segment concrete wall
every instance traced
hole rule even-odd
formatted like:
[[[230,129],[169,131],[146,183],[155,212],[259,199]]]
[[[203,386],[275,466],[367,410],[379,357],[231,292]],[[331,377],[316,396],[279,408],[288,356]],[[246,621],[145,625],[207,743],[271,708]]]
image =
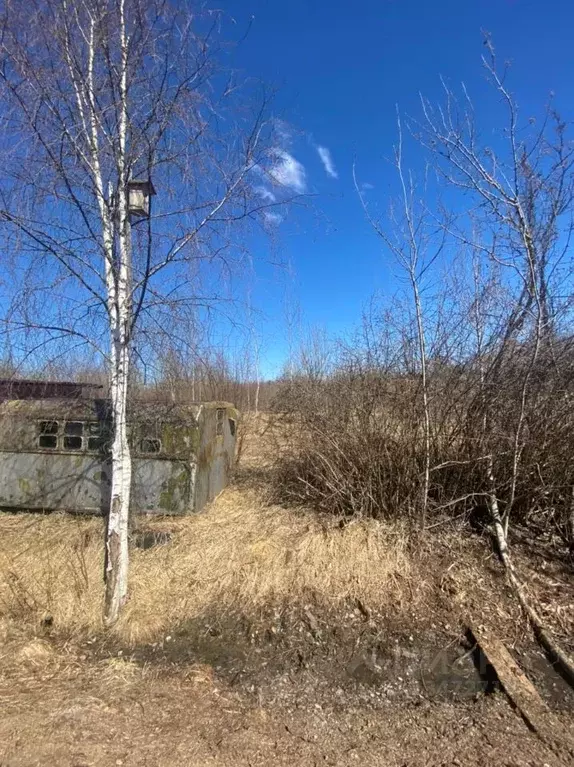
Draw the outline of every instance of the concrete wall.
[[[200,424],[200,441],[198,455],[196,480],[194,510],[199,511],[207,503],[213,500],[227,485],[232,467],[235,453],[236,434],[238,415],[234,408],[226,403],[210,403],[203,408],[201,413],[198,417]]]
[[[65,423],[72,422],[88,424],[104,423],[101,406],[88,403],[50,403],[9,402],[3,404],[0,414],[3,428],[0,432],[0,507],[13,509],[56,510],[89,513],[106,513],[109,506],[110,484],[110,464],[105,452],[89,448],[88,435],[92,427],[84,426],[81,449],[64,450]],[[131,504],[137,514],[182,514],[199,511],[223,489],[228,482],[235,451],[234,425],[238,414],[228,403],[207,403],[187,408],[150,409],[131,424],[134,472]],[[51,419],[58,422],[57,448],[39,448],[40,424]],[[151,454],[142,453],[142,439],[159,440],[160,452]]]
[[[109,482],[100,457],[96,455],[72,455],[60,454],[48,455],[44,453],[22,452],[15,453],[2,451],[0,455],[0,506],[6,508],[17,508],[35,510],[47,510],[58,509],[72,511],[101,512],[102,507],[109,503]]]

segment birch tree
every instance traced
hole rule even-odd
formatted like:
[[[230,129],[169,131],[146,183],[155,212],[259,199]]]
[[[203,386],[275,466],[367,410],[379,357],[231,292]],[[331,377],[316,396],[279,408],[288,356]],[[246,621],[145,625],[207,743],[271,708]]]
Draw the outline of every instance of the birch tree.
[[[180,307],[191,301],[210,302],[217,294],[197,296],[193,280],[204,264],[222,266],[229,274],[239,228],[255,220],[266,206],[283,204],[285,195],[272,194],[266,203],[257,191],[277,153],[273,148],[272,123],[265,119],[266,99],[222,69],[219,16],[198,12],[185,0],[44,0],[40,3],[6,0],[0,19],[0,100],[3,164],[0,186],[0,245],[10,257],[11,281],[2,298],[5,328],[29,351],[67,338],[71,347],[92,347],[104,357],[108,370],[113,441],[111,447],[111,502],[107,521],[105,623],[114,624],[126,599],[128,586],[128,521],[132,468],[127,429],[128,390],[134,355],[145,355],[145,332],[168,327]],[[159,201],[147,219],[130,215],[128,185],[131,180],[153,178]]]

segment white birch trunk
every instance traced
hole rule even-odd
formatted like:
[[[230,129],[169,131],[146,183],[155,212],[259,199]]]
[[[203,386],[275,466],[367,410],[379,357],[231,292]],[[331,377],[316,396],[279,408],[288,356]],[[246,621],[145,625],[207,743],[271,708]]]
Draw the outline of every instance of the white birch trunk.
[[[503,521],[500,513],[496,491],[496,485],[493,470],[493,464],[492,455],[487,458],[487,477],[490,484],[489,504],[498,550],[509,582],[513,588],[522,607],[541,643],[558,662],[571,680],[574,681],[574,659],[557,643],[548,630],[538,610],[533,607],[526,593],[525,585],[519,577],[510,556],[507,537]]]
[[[106,589],[104,619],[107,625],[115,624],[127,597],[129,558],[128,544],[130,499],[132,476],[132,463],[127,431],[127,411],[130,353],[131,319],[131,252],[129,215],[127,195],[127,173],[125,165],[127,130],[127,68],[128,42],[126,31],[123,0],[120,1],[120,11],[122,68],[120,80],[120,106],[118,168],[118,261],[116,270],[117,288],[114,310],[111,316],[111,403],[114,432],[111,453],[112,473],[111,494],[106,543]]]
[[[128,545],[128,530],[132,467],[131,455],[127,435],[127,406],[129,363],[129,348],[122,336],[122,332],[117,332],[112,349],[111,402],[114,431],[111,454],[112,472],[111,494],[106,543],[106,579],[105,622],[110,625],[116,622],[127,596],[129,558]]]
[[[113,220],[106,200],[101,165],[97,113],[94,84],[95,37],[93,18],[89,31],[87,80],[85,84],[85,98],[70,62],[70,74],[75,87],[78,110],[89,139],[91,172],[94,180],[102,225],[105,279],[110,336],[110,391],[113,438],[111,450],[111,491],[107,525],[105,577],[106,585],[104,620],[108,626],[116,622],[127,596],[129,557],[128,546],[128,530],[132,467],[130,450],[127,435],[127,410],[131,313],[131,268],[130,231],[127,195],[125,162],[127,127],[127,42],[123,2],[120,6],[121,22],[122,66],[120,86],[121,109],[120,113],[118,167],[118,219]],[[118,259],[113,258],[117,235]]]

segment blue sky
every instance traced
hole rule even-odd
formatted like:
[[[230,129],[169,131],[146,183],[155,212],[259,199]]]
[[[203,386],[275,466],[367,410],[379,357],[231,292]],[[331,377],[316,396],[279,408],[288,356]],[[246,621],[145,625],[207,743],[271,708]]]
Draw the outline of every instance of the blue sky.
[[[265,376],[277,373],[288,352],[288,335],[285,320],[286,310],[298,308],[304,326],[321,326],[332,334],[349,332],[374,291],[392,294],[400,287],[396,273],[367,223],[353,187],[352,166],[356,162],[358,179],[369,184],[368,197],[383,212],[393,187],[393,173],[387,161],[396,138],[395,104],[405,113],[417,116],[420,91],[432,101],[440,99],[440,75],[455,87],[463,80],[486,126],[495,122],[496,98],[487,86],[479,58],[484,52],[482,29],[491,32],[499,59],[512,61],[511,85],[523,117],[540,112],[551,90],[556,93],[556,106],[570,119],[574,111],[574,2],[565,0],[357,0],[226,0],[219,4],[234,20],[238,38],[254,16],[249,34],[234,55],[234,63],[246,73],[279,88],[274,109],[289,125],[292,133],[289,153],[301,164],[289,169],[310,195],[307,210],[294,209],[279,227],[271,242],[255,242],[255,278],[252,301],[262,312],[257,324],[262,340],[262,365]],[[271,265],[279,256],[292,265],[292,276]]]

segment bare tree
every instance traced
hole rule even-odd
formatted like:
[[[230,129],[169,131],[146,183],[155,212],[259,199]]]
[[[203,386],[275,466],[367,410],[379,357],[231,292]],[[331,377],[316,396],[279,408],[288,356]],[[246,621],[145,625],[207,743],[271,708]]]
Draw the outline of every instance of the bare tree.
[[[502,516],[506,535],[515,500],[520,461],[524,444],[523,438],[532,391],[532,383],[543,348],[551,355],[556,338],[558,307],[553,299],[553,290],[569,250],[573,229],[572,204],[574,197],[574,148],[566,137],[566,125],[552,108],[548,108],[540,127],[532,120],[526,128],[520,124],[518,106],[506,83],[507,67],[500,73],[491,41],[486,37],[487,52],[482,61],[488,76],[500,98],[506,113],[506,126],[493,148],[481,140],[472,103],[466,91],[461,104],[444,82],[445,103],[436,109],[422,99],[424,122],[415,128],[424,146],[431,150],[437,160],[437,168],[449,186],[468,195],[476,204],[471,219],[480,226],[451,228],[450,232],[459,242],[492,261],[508,273],[506,282],[510,308],[487,343],[481,338],[481,350],[488,351],[489,364],[482,372],[483,430],[489,430],[492,410],[506,362],[519,348],[526,363],[522,364],[518,399],[519,405],[514,417],[510,450],[512,463],[509,494]],[[492,462],[488,472],[490,482],[495,482]],[[481,366],[486,357],[481,352]]]
[[[422,192],[418,189],[413,174],[404,170],[403,155],[403,132],[401,119],[397,108],[398,142],[394,152],[394,165],[399,183],[399,193],[397,201],[391,204],[388,227],[375,219],[369,210],[363,193],[355,177],[355,187],[368,218],[372,226],[407,277],[415,316],[418,371],[421,389],[423,424],[424,456],[423,477],[420,505],[420,526],[425,529],[429,496],[431,460],[431,419],[429,399],[427,327],[421,292],[426,277],[442,251],[445,243],[444,235],[436,237],[437,226],[422,199]]]
[[[238,252],[229,231],[253,220],[268,206],[252,182],[271,183],[275,177],[267,172],[278,155],[273,152],[272,125],[264,119],[266,102],[249,87],[242,90],[233,73],[226,76],[219,67],[219,16],[197,13],[192,3],[160,0],[48,0],[40,4],[6,0],[0,19],[0,106],[2,118],[3,177],[0,183],[0,217],[4,249],[14,255],[12,299],[4,326],[27,350],[65,338],[79,347],[93,347],[105,357],[108,367],[113,428],[111,498],[107,527],[105,620],[110,625],[117,620],[128,589],[128,517],[132,469],[126,422],[131,366],[146,353],[146,334],[171,327],[180,307],[192,301],[205,306],[221,295],[221,291],[199,295],[193,290],[198,270],[217,263],[227,275]],[[129,195],[130,181],[152,178],[161,195],[150,216],[136,216]]]

